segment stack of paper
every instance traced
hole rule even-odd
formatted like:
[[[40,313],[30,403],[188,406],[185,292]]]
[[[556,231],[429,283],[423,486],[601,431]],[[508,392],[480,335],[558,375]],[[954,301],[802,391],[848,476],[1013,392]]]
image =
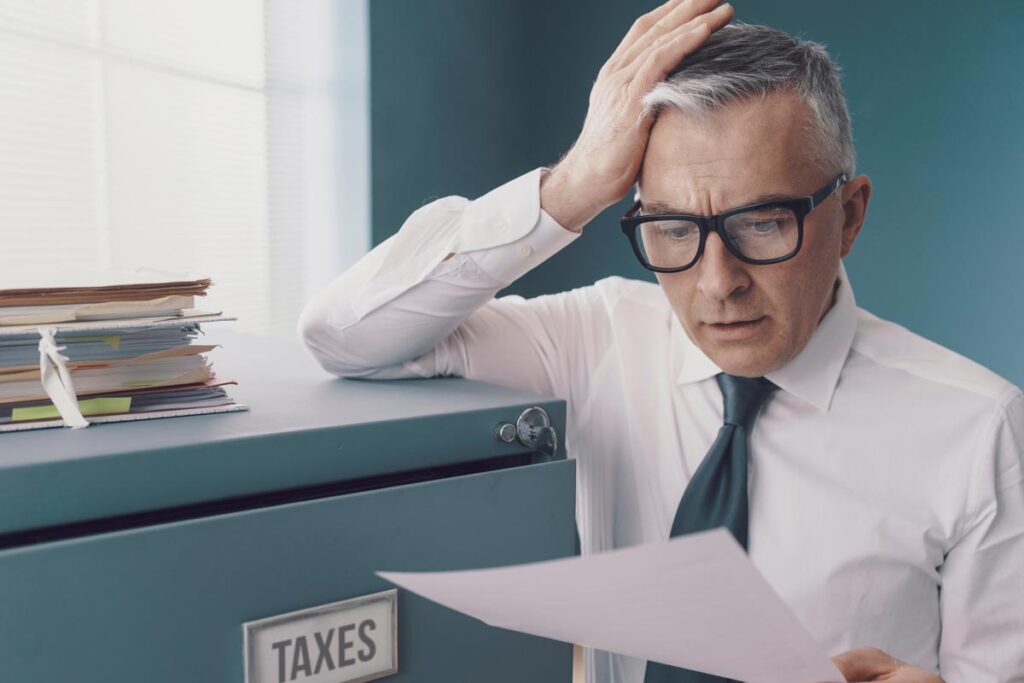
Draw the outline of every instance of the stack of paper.
[[[209,278],[188,278],[150,271],[129,273],[65,273],[60,280],[41,283],[35,273],[5,274],[0,278],[0,431],[65,425],[79,428],[91,422],[105,422],[246,409],[228,395],[223,386],[235,381],[216,377],[206,355],[214,346],[195,343],[201,332],[200,323],[232,319],[216,313],[194,309],[194,297],[205,296]]]

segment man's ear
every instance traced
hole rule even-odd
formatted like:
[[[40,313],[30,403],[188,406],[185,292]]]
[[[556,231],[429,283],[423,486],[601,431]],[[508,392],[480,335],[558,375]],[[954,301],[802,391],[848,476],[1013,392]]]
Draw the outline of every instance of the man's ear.
[[[864,223],[867,208],[872,192],[872,186],[869,177],[862,174],[844,183],[840,191],[844,220],[842,227],[841,246],[841,257],[845,258],[851,251]]]

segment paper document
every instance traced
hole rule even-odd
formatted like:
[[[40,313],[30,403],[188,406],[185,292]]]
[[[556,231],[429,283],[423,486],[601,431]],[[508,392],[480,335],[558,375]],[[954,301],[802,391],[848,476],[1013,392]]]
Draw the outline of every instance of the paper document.
[[[0,307],[145,300],[173,295],[192,296],[204,296],[212,282],[208,277],[148,269],[139,269],[132,271],[107,271],[76,270],[63,268],[59,271],[29,267],[21,269],[8,269],[0,274]]]
[[[813,683],[846,681],[843,676],[726,530],[716,529],[660,542],[580,557],[491,569],[444,572],[377,572],[382,578],[424,597],[495,626],[700,671],[751,683]]]

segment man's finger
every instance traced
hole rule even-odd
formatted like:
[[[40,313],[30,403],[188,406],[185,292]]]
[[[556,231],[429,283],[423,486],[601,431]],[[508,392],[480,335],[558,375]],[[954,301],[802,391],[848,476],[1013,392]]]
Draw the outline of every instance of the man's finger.
[[[669,32],[681,24],[713,8],[721,0],[670,0],[651,12],[641,16],[636,20],[623,40],[606,63],[606,67],[612,69],[632,61],[638,51],[660,36]]]
[[[669,0],[653,10],[640,16],[636,19],[611,56],[608,61],[609,63],[616,59],[645,32],[666,14],[685,0]]]
[[[652,46],[686,25],[695,22],[715,9],[720,0],[685,0],[661,18],[627,48],[616,62],[616,66],[622,68],[640,63],[637,59],[638,55],[649,50]]]
[[[634,88],[639,91],[645,93],[661,80],[688,55],[697,50],[706,40],[709,35],[729,22],[734,14],[734,9],[730,4],[726,3],[676,29],[661,40],[636,56],[633,64],[626,67],[626,72],[635,72]],[[708,29],[703,32],[696,32],[703,23]]]
[[[832,661],[848,681],[870,681],[898,669],[903,662],[890,656],[881,650],[873,647],[862,647],[831,657]]]

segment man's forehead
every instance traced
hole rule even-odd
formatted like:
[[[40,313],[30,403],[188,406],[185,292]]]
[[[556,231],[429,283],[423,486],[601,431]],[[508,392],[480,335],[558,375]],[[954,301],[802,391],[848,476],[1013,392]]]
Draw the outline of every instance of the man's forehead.
[[[637,197],[642,203],[644,210],[649,213],[680,214],[700,214],[702,210],[696,207],[681,206],[679,200],[666,201],[658,200],[647,201],[637,192]],[[744,199],[737,200],[729,208],[789,199],[802,195],[797,191],[781,192],[764,193]]]
[[[718,210],[809,194],[819,174],[813,163],[813,152],[808,145],[806,104],[789,94],[779,93],[764,98],[732,103],[699,119],[673,111],[662,112],[652,129],[637,188],[637,199],[642,200],[645,211],[689,213],[705,213],[711,205]]]
[[[821,170],[814,164],[794,159],[791,163],[784,160],[777,164],[766,164],[756,167],[737,163],[733,172],[712,175],[694,172],[683,163],[666,169],[647,168],[636,186],[635,199],[641,201],[644,212],[702,214],[712,210],[717,213],[738,207],[806,196],[816,190],[821,180]]]

